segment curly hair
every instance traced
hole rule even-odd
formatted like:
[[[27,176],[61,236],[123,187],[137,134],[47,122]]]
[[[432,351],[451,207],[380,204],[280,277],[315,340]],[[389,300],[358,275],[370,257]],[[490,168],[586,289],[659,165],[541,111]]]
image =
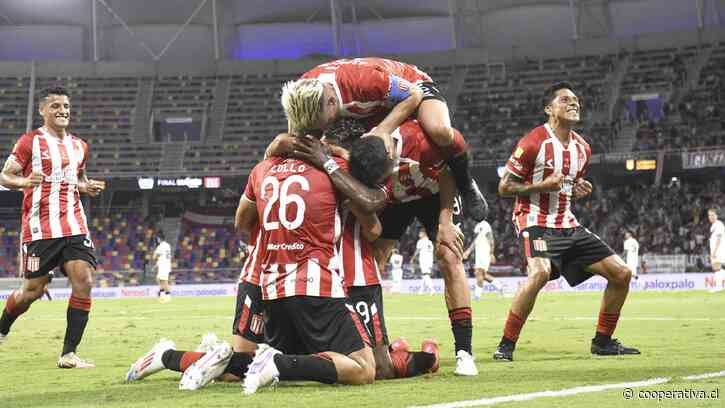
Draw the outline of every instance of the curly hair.
[[[338,145],[349,150],[354,142],[367,132],[366,127],[359,120],[352,118],[339,118],[329,125],[324,134],[325,138],[332,141]]]

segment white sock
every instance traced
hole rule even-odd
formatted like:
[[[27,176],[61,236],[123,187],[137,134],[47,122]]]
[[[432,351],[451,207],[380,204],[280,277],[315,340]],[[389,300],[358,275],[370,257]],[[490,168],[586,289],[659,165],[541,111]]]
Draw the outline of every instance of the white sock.
[[[722,287],[725,287],[725,270],[722,269],[715,273],[715,278],[716,280],[715,284],[716,288],[718,285]]]
[[[476,284],[474,291],[474,295],[477,297],[481,297],[483,293],[483,288],[480,286],[479,286]]]
[[[500,281],[496,280],[498,279],[493,279],[490,283],[496,290],[501,291],[503,287]]]

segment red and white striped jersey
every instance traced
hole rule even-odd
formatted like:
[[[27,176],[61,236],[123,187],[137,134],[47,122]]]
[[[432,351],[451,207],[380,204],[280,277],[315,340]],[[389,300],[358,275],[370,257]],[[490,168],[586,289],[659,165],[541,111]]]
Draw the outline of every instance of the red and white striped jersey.
[[[249,253],[242,267],[239,282],[246,282],[258,286],[260,281],[261,269],[259,266],[259,262],[258,252],[260,235],[259,232],[259,225],[257,222],[252,229],[249,242],[254,243],[249,246],[253,248]]]
[[[88,155],[88,145],[81,139],[69,133],[62,139],[53,136],[41,127],[20,137],[15,145],[9,158],[22,167],[22,176],[28,176],[34,171],[42,173],[46,176],[40,185],[24,189],[22,216],[22,243],[40,240],[88,234],[87,222],[78,188],[78,176],[85,166]]]
[[[590,145],[579,135],[572,130],[569,144],[565,147],[546,123],[534,129],[520,141],[506,164],[506,170],[529,183],[538,183],[556,171],[565,176],[562,188],[557,192],[531,194],[527,197],[517,196],[513,214],[513,221],[518,233],[531,226],[551,228],[572,228],[580,225],[571,210],[572,192],[574,183],[585,175],[591,155]]]
[[[355,59],[341,59],[320,65],[302,75],[302,78],[316,78],[322,81],[333,85],[341,103],[341,109],[343,116],[362,118],[389,111],[395,105],[406,98],[410,93],[410,87],[417,82],[432,82],[431,78],[424,72],[413,65],[382,58],[357,58]]]
[[[340,268],[343,275],[346,288],[357,286],[368,286],[380,284],[381,280],[380,274],[377,263],[375,259],[373,245],[361,234],[361,226],[354,215],[351,212],[347,211],[344,217],[342,234],[339,251],[341,259]]]
[[[345,297],[343,281],[337,267],[337,245],[341,232],[341,225],[336,194],[327,174],[299,160],[271,156],[257,165],[251,172],[244,194],[244,198],[255,203],[261,227],[255,245],[255,260],[249,262],[261,270],[260,284],[263,299],[270,300],[294,296]],[[347,169],[347,162],[336,158],[341,168]]]
[[[439,192],[438,176],[445,165],[444,153],[430,139],[416,120],[409,119],[391,134],[395,144],[395,151],[393,156],[394,166],[392,175],[385,185],[385,189],[391,203],[398,203],[410,201],[430,196]],[[465,140],[459,131],[454,129],[453,143],[457,145],[465,145]]]

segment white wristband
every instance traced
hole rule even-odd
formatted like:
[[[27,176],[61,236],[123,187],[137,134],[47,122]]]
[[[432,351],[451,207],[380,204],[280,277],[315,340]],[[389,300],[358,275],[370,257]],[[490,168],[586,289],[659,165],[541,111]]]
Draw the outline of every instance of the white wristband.
[[[324,168],[327,174],[330,175],[334,172],[339,169],[339,165],[337,163],[333,158],[329,158],[323,165]]]

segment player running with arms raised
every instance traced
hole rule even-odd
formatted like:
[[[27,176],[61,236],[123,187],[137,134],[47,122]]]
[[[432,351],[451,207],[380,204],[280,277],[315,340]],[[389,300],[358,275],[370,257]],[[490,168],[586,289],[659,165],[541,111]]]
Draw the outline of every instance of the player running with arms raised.
[[[571,286],[576,286],[596,274],[605,278],[608,283],[603,295],[596,332],[591,344],[591,353],[601,355],[639,354],[637,349],[624,346],[612,336],[628,293],[632,272],[618,255],[595,234],[579,224],[571,210],[572,198],[583,198],[591,193],[592,185],[584,178],[591,154],[590,146],[572,129],[580,121],[580,102],[571,84],[563,82],[552,85],[545,94],[545,111],[549,118],[547,123],[536,128],[520,140],[506,166],[506,170],[499,184],[499,195],[506,197],[516,196],[513,220],[527,264],[528,278],[515,297],[506,322],[503,336],[493,358],[499,360],[513,360],[513,352],[522,327],[533,307],[539,292],[548,281],[563,276]]]
[[[90,238],[85,214],[80,198],[80,192],[95,197],[105,188],[105,182],[87,179],[85,168],[89,151],[87,143],[67,131],[70,121],[70,100],[68,91],[62,87],[55,87],[42,91],[39,110],[44,122],[42,127],[24,135],[18,140],[0,175],[0,184],[7,188],[23,191],[22,231],[22,270],[25,278],[21,288],[11,293],[0,318],[0,342],[7,336],[14,321],[42,296],[51,271],[59,266],[70,282],[72,290],[67,311],[67,325],[63,347],[58,363],[59,368],[89,368],[95,366],[74,354],[85,330],[91,305],[91,292],[96,262],[93,244]]]

